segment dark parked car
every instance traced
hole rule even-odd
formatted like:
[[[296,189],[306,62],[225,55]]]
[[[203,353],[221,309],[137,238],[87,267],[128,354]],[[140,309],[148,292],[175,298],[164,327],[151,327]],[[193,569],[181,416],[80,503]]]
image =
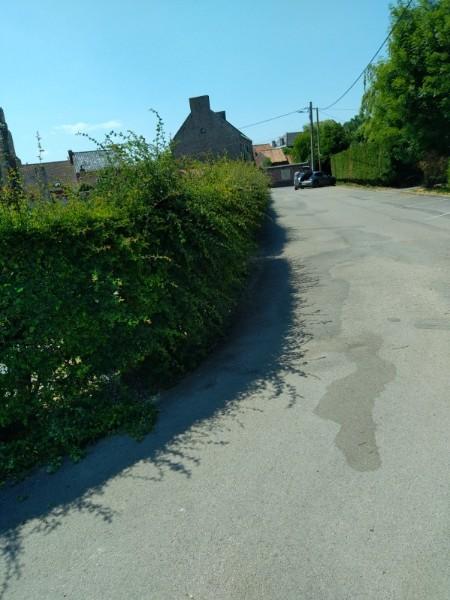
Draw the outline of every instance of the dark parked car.
[[[297,189],[307,187],[318,187],[334,185],[336,184],[336,178],[330,175],[326,174],[321,171],[317,171],[308,174],[304,174],[296,180],[294,175],[294,188]]]

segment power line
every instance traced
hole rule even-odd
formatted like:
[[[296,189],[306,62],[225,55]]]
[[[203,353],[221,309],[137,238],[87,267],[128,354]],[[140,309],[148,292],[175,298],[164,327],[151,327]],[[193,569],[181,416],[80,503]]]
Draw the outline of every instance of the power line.
[[[363,70],[354,81],[337,100],[320,110],[327,110],[332,107],[345,97],[352,88],[356,85],[366,72],[369,67],[381,51],[386,43],[401,20],[403,19],[407,12],[413,1],[414,0],[410,0],[404,8],[402,14],[398,18],[389,31],[386,37],[366,66]]]
[[[339,117],[336,117],[336,116],[329,113],[328,113],[322,109],[319,109],[321,113],[333,119],[337,119]]]
[[[397,26],[406,14],[413,1],[414,0],[409,0],[403,11],[391,28],[383,41],[364,69],[339,98],[329,105],[318,110],[325,111],[334,106],[348,94],[364,75],[369,67],[373,62],[381,51]],[[244,129],[267,123],[285,117],[296,114],[309,112],[307,108],[299,109],[290,112],[253,123],[238,127],[240,129]],[[341,108],[336,110],[347,110],[351,111],[356,109]]]
[[[298,109],[287,113],[270,118],[257,122],[239,127],[239,129],[243,129],[251,127],[262,124],[288,116],[298,113],[303,113],[307,112],[307,109]]]

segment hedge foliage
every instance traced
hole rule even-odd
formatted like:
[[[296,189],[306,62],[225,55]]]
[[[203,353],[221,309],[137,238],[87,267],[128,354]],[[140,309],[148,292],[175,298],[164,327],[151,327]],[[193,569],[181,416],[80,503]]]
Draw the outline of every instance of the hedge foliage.
[[[425,187],[432,188],[437,185],[440,186],[446,186],[448,179],[448,170],[449,160],[447,156],[441,156],[435,152],[431,152],[426,154],[418,164],[423,174],[423,183]]]
[[[376,185],[388,185],[394,183],[396,176],[396,170],[388,148],[377,144],[362,143],[351,145],[348,149],[333,156],[331,160],[333,175],[339,180],[358,183]]]
[[[197,364],[220,336],[236,302],[246,274],[248,259],[254,248],[255,233],[262,221],[268,201],[267,179],[252,165],[227,161],[179,167],[168,150],[149,146],[140,138],[132,138],[117,148],[113,166],[105,171],[88,198],[70,197],[67,202],[0,206],[0,480],[42,462],[56,461],[67,453],[76,459],[84,445],[104,434],[124,429],[142,433],[150,429],[154,419],[154,409],[137,390],[136,378],[144,376],[146,386],[168,385],[174,378]]]

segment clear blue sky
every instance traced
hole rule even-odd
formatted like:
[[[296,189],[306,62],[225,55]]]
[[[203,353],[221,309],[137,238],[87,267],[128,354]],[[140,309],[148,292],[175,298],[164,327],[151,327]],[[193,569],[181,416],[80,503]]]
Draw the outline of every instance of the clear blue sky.
[[[151,106],[161,114],[168,134],[174,135],[188,113],[188,97],[209,93],[213,110],[226,110],[228,120],[238,127],[303,107],[310,101],[323,107],[338,97],[360,72],[385,36],[389,26],[389,0],[323,0],[319,3],[302,0],[260,0],[256,2],[248,0],[127,0],[79,0],[75,2],[58,2],[54,0],[24,0],[1,3],[1,46],[0,101],[13,134],[17,154],[25,162],[36,162],[36,129],[40,132],[46,160],[64,160],[68,149],[81,150],[93,147],[89,141],[74,135],[73,131],[81,128],[100,138],[109,126],[133,130],[153,139],[154,117],[147,111]],[[298,114],[243,131],[257,143],[269,141],[285,132],[301,129],[307,116]],[[328,115],[342,121],[353,116],[359,107],[362,91],[361,81]]]

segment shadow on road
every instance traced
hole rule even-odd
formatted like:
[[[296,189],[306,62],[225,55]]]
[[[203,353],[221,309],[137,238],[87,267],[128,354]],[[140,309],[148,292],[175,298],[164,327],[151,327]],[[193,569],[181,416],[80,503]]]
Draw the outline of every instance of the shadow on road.
[[[243,399],[256,392],[271,400],[282,396],[287,408],[292,407],[299,397],[296,389],[285,382],[287,373],[303,375],[305,333],[302,318],[304,292],[316,283],[301,265],[297,265],[283,254],[291,232],[278,223],[275,215],[271,210],[262,237],[261,253],[255,260],[255,273],[235,323],[227,339],[200,368],[176,387],[163,395],[158,422],[153,432],[139,443],[125,436],[117,436],[104,440],[93,447],[86,458],[77,464],[67,463],[53,475],[40,471],[23,482],[0,492],[0,541],[3,582],[0,586],[0,598],[4,598],[12,579],[21,577],[23,569],[22,555],[25,539],[36,534],[47,534],[62,526],[65,516],[76,511],[91,514],[107,522],[112,522],[116,513],[102,502],[107,482],[117,476],[140,477],[131,471],[136,462],[144,461],[152,465],[151,476],[145,478],[158,483],[168,471],[175,471],[188,478],[201,459],[192,455],[204,444],[227,445],[227,441],[217,440],[217,431],[226,426],[223,416],[227,415],[239,422],[239,414],[245,410],[264,410],[260,408],[244,406]]]

